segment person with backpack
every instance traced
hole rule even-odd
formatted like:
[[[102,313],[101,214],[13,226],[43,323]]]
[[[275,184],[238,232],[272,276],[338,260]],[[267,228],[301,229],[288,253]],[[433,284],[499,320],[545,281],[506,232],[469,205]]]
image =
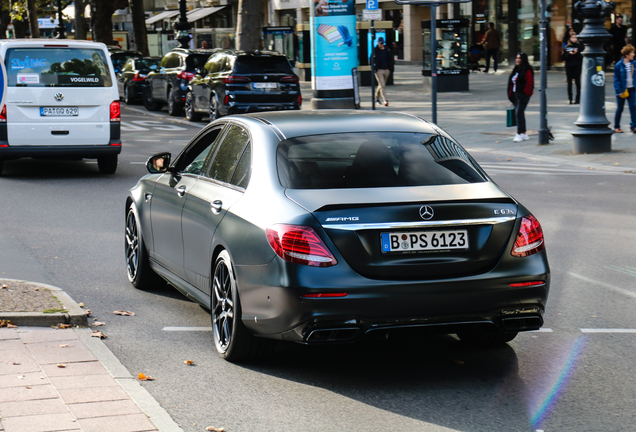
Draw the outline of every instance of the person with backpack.
[[[517,54],[515,62],[516,64],[511,73],[508,80],[508,98],[514,104],[517,123],[517,133],[513,141],[518,142],[529,140],[527,133],[525,117],[525,110],[533,93],[534,85],[534,74],[532,66],[529,63],[527,54],[521,52]]]

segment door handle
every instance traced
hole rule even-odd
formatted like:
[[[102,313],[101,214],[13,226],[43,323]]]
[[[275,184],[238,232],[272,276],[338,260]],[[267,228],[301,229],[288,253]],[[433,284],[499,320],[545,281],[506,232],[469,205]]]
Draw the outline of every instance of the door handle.
[[[183,197],[185,195],[186,191],[186,187],[184,186],[180,186],[180,187],[176,189],[177,193],[179,197]]]
[[[212,212],[216,215],[217,215],[221,212],[222,208],[222,201],[218,200],[215,200],[210,204]]]

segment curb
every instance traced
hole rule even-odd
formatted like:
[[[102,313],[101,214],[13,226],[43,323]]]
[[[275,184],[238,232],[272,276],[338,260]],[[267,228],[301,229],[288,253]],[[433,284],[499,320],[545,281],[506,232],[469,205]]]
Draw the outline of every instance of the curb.
[[[82,327],[88,327],[88,321],[86,313],[67,293],[60,288],[54,286],[41,283],[10,279],[4,279],[6,280],[29,283],[37,287],[49,290],[53,296],[59,300],[68,312],[64,313],[58,312],[54,313],[32,312],[0,312],[0,319],[7,320],[19,326],[26,326],[43,327],[52,326],[60,323],[69,324]]]

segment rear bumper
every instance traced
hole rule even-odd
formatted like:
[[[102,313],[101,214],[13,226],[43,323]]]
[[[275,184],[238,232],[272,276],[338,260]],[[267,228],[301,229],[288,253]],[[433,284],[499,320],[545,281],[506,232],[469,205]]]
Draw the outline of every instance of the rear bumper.
[[[80,145],[64,146],[14,146],[2,147],[6,142],[0,141],[0,159],[14,159],[27,157],[40,158],[90,158],[88,159],[111,155],[116,155],[120,153],[122,148],[121,142],[98,146],[92,145],[84,146]]]
[[[228,115],[255,112],[272,111],[295,110],[300,110],[300,105],[297,103],[242,103],[230,102],[228,105]]]

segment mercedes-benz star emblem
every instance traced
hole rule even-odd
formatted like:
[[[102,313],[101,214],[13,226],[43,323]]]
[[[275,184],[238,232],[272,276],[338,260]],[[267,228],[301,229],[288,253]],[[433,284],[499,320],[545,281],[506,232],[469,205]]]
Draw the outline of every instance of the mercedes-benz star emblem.
[[[58,101],[62,101],[64,99],[64,95],[61,93],[56,93],[54,96],[55,100]]]
[[[430,206],[427,205],[420,207],[419,212],[421,218],[425,220],[429,220],[433,218],[434,214],[434,209]]]

